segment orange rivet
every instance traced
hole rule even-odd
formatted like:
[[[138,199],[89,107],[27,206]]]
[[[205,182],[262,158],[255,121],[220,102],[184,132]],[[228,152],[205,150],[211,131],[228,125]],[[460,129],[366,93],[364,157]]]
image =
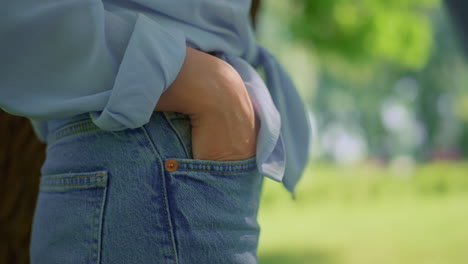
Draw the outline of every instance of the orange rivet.
[[[178,167],[178,164],[176,160],[174,159],[169,159],[165,161],[165,169],[170,172],[176,171]]]

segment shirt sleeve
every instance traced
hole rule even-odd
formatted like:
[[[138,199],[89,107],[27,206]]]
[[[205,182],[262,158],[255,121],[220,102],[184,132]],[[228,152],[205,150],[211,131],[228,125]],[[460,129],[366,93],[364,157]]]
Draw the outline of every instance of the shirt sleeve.
[[[105,10],[101,1],[91,0],[15,0],[3,5],[0,14],[0,108],[10,113],[38,120],[58,119],[89,112],[96,125],[105,130],[116,130],[139,127],[148,122],[161,94],[173,81],[181,68],[185,55],[185,36],[181,31],[174,29],[167,29],[142,14],[131,16],[119,16]]]

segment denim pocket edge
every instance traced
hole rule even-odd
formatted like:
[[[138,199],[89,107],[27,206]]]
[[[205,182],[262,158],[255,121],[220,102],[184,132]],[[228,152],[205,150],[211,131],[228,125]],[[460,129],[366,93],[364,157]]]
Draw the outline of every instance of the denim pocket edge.
[[[97,188],[101,188],[106,187],[108,179],[108,173],[105,169],[100,171],[77,173],[69,173],[53,174],[45,175],[41,176],[40,184],[39,187],[40,191],[51,192],[62,192],[66,191],[84,189]]]
[[[194,159],[178,158],[166,159],[166,162],[170,160],[175,160],[177,163],[177,171],[187,171],[219,173],[243,173],[252,171],[257,169],[256,156],[250,158],[241,160],[218,161],[214,160],[206,160]]]
[[[165,118],[179,138],[181,143],[185,150],[186,154],[186,158],[169,158],[165,160],[176,160],[178,164],[178,170],[223,173],[229,172],[233,173],[238,172],[247,172],[251,171],[257,167],[256,160],[256,155],[250,158],[238,160],[219,161],[217,160],[205,160],[195,159],[191,157],[191,152],[192,148],[191,143],[191,138],[186,138],[187,135],[184,130],[191,129],[190,120],[187,115],[175,112],[163,112]],[[184,120],[184,123],[175,123],[180,120]]]

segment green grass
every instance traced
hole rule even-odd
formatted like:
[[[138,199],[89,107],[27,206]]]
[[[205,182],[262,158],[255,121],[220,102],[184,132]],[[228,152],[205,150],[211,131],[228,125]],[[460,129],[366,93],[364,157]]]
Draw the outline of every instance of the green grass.
[[[376,264],[468,264],[468,163],[456,164],[430,164],[419,167],[412,171],[397,171],[368,165],[351,168],[340,168],[323,165],[316,165],[307,169],[306,173],[297,190],[297,199],[293,202],[280,185],[268,180],[265,182],[259,219],[262,229],[259,252],[260,264]]]

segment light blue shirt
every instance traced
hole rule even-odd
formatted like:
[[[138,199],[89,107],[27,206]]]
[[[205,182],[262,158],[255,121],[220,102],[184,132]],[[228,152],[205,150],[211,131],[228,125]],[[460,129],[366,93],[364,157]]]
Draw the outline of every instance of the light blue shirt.
[[[292,193],[308,159],[310,131],[306,110],[291,80],[272,55],[256,43],[248,17],[250,0],[109,0],[12,0],[2,4],[0,15],[0,107],[9,113],[27,117],[32,120],[39,138],[43,140],[47,137],[45,120],[66,118],[76,115],[89,112],[95,124],[105,130],[120,130],[140,127],[149,121],[159,97],[177,76],[185,56],[185,47],[189,46],[207,52],[213,52],[233,66],[244,80],[261,125],[258,137],[257,160],[259,170],[266,176],[283,183]],[[266,83],[259,77],[256,69],[264,71]]]

